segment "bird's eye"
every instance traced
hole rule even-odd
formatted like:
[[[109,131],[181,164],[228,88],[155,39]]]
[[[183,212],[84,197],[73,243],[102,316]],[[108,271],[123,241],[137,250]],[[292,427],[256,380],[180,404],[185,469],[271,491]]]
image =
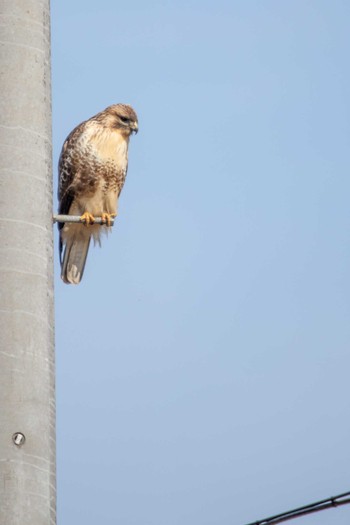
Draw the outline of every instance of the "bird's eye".
[[[124,123],[128,123],[129,121],[130,120],[126,117],[124,117],[120,116],[120,120]]]

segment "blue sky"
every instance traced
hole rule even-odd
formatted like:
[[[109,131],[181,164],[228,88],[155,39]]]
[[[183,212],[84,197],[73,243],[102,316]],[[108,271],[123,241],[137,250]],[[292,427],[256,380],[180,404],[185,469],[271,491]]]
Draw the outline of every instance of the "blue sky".
[[[63,140],[74,126],[114,102],[131,103],[138,113],[140,133],[130,143],[129,170],[114,231],[101,247],[90,250],[82,284],[74,288],[61,283],[56,259],[57,440],[58,452],[58,524],[189,525],[239,525],[349,490],[349,474],[349,329],[349,190],[349,137],[350,133],[349,76],[349,3],[341,0],[231,1],[132,1],[52,1],[53,139],[55,167]],[[298,520],[305,525],[348,525],[350,508],[345,507]]]

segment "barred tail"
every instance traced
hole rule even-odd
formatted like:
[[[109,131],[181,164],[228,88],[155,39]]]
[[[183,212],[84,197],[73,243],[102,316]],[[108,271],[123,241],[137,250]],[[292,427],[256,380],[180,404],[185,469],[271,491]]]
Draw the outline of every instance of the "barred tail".
[[[64,282],[68,284],[79,284],[82,278],[90,243],[91,235],[79,235],[67,236],[63,257],[61,264],[61,277]]]

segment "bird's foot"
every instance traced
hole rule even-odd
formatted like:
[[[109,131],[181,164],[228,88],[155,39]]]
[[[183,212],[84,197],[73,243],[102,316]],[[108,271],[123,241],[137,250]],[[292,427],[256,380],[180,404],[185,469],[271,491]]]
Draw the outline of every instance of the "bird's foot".
[[[87,226],[87,225],[91,225],[94,224],[95,220],[94,216],[90,213],[89,212],[85,212],[80,218],[83,223]]]
[[[112,218],[116,217],[116,214],[102,213],[101,216],[101,224],[105,224],[109,227],[111,227],[112,223]]]

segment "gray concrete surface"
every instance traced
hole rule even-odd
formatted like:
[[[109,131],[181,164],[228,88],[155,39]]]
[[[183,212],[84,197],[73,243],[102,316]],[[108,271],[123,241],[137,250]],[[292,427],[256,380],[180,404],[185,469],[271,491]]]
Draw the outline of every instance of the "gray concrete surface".
[[[46,525],[56,523],[55,440],[54,339],[53,284],[52,182],[50,49],[50,13],[49,0],[2,0],[0,7],[0,260],[0,404],[0,525]],[[18,436],[14,444],[13,435],[18,432],[26,436],[23,444]]]

